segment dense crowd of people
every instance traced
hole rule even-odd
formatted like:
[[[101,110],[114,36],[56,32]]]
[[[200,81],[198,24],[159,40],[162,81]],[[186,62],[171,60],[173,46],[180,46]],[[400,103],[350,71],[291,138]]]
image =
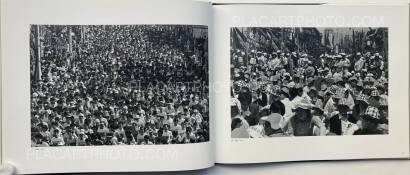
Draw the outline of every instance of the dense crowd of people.
[[[35,58],[36,43],[31,46],[31,128],[32,146],[79,146],[102,145],[137,145],[194,143],[209,141],[208,76],[208,57],[206,28],[195,28],[199,26],[133,25],[98,25],[93,26],[41,26],[42,49],[39,60]],[[32,27],[31,40],[35,40],[36,31]],[[41,71],[36,74],[36,69]]]
[[[277,50],[271,53],[267,53],[261,50],[248,50],[231,47],[231,138],[254,138],[288,136],[316,136],[388,134],[388,71],[387,58],[378,52],[325,54],[314,56],[301,52],[284,52]]]

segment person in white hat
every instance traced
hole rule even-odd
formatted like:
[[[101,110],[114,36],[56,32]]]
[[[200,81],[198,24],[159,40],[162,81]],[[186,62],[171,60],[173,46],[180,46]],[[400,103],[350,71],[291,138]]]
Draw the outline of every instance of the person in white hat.
[[[311,108],[314,106],[307,98],[303,98],[295,107],[295,112],[294,116],[290,119],[290,122],[291,130],[294,136],[312,136],[313,134],[313,127],[314,125],[318,125],[319,127],[319,123],[316,123],[316,120],[312,120]]]
[[[314,123],[313,131],[313,135],[318,136],[322,136],[326,135],[326,130],[325,121],[326,117],[324,116],[323,105],[322,99],[317,99],[315,105],[311,108],[313,109],[312,116],[312,123]]]
[[[334,116],[337,111],[337,106],[340,100],[343,96],[343,92],[336,86],[332,86],[330,91],[328,92],[331,93],[331,98],[329,98],[324,108],[324,112],[325,116],[329,118],[333,116]]]
[[[255,50],[251,50],[250,59],[249,60],[249,64],[253,66],[257,64],[257,59],[255,54]]]
[[[357,72],[363,71],[361,70],[364,68],[366,60],[365,59],[363,56],[359,55],[359,59],[355,62],[354,66],[354,70]]]
[[[280,66],[281,68],[281,61],[277,54],[275,52],[273,55],[273,59],[268,62],[269,67],[271,70],[275,70],[279,68]]]

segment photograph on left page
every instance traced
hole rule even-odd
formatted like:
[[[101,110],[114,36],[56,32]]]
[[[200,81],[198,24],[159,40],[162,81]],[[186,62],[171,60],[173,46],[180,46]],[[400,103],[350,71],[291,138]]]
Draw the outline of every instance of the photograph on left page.
[[[30,53],[31,127],[31,147],[66,146],[127,145],[146,145],[185,144],[205,142],[209,142],[208,35],[207,26],[195,25],[30,25]]]

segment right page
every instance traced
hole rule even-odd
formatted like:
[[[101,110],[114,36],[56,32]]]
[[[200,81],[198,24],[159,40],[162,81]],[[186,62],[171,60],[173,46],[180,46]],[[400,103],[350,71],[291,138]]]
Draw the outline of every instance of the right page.
[[[216,75],[213,80],[216,121],[216,163],[252,163],[290,161],[343,159],[409,158],[409,113],[408,109],[409,73],[409,9],[408,5],[375,6],[321,5],[256,5],[243,4],[239,5],[214,5],[214,38],[218,40],[214,45],[214,58],[218,58],[218,64],[212,65]]]

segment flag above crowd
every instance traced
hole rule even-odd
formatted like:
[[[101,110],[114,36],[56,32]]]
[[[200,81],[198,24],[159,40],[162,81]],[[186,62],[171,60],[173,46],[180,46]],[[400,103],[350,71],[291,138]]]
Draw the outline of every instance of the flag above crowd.
[[[378,52],[383,55],[386,55],[387,51],[387,28],[278,28],[240,27],[238,28],[231,28],[231,43],[233,48],[242,49],[245,53],[249,53],[253,49],[270,53],[273,51],[280,50],[286,52],[303,52],[313,56],[318,56],[324,53],[330,54],[343,53],[355,53],[359,52],[364,53],[368,51],[371,52]]]

